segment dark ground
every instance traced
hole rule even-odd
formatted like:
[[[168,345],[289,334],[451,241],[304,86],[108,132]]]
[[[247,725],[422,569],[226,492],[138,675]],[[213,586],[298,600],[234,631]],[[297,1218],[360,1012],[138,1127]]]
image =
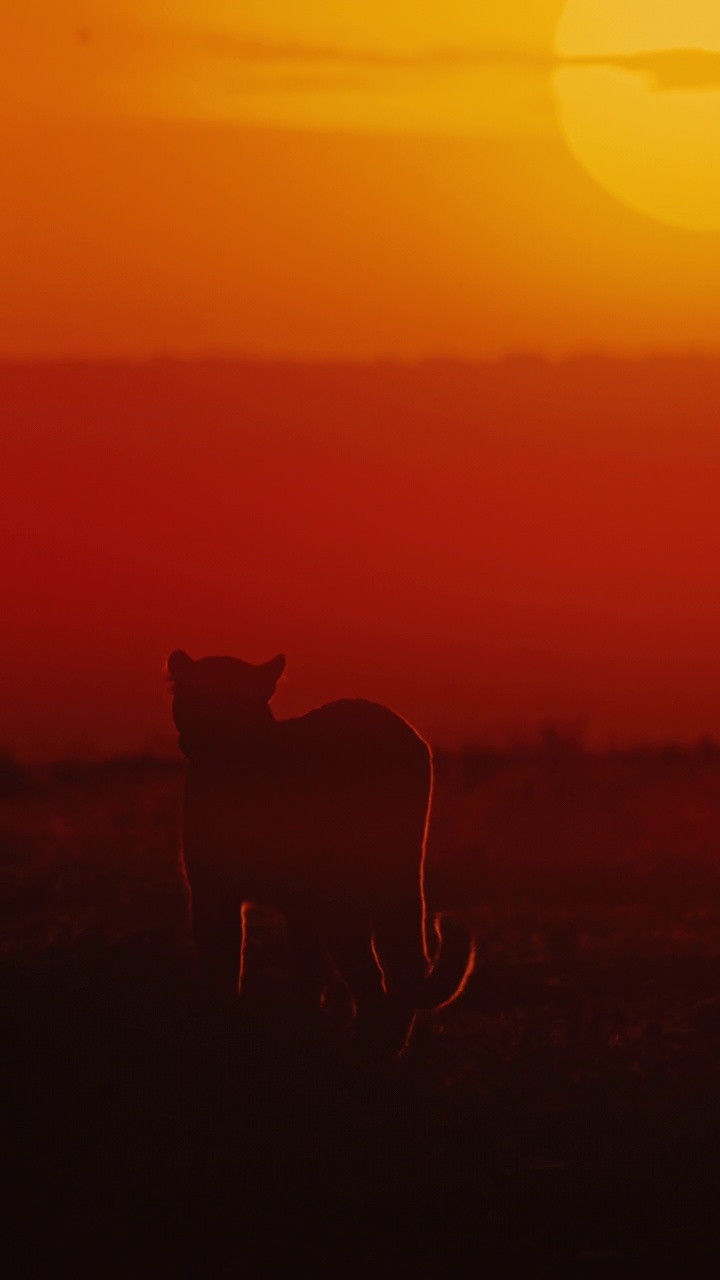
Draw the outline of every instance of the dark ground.
[[[213,1275],[234,1272],[281,1274],[323,1269],[341,1276],[382,1269],[489,1274],[643,1274],[670,1262],[695,1274],[716,1249],[720,1216],[720,753],[711,747],[589,755],[549,734],[540,746],[503,755],[479,751],[441,758],[428,875],[432,899],[471,916],[480,940],[478,968],[460,1002],[419,1025],[415,1052],[396,1072],[374,1077],[349,1066],[322,1028],[295,1025],[282,1001],[287,975],[281,933],[272,915],[257,917],[248,969],[252,999],[243,1015],[205,1006],[195,989],[184,890],[177,859],[179,767],[134,760],[24,772],[0,768],[2,1116],[10,1275],[85,1269],[99,1275],[144,1270],[154,1244],[160,1270]]]

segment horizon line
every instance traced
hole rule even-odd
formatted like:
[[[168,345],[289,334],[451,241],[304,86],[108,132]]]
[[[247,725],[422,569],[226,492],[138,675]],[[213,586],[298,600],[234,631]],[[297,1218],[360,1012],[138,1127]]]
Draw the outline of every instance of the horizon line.
[[[398,354],[359,356],[278,354],[274,355],[241,351],[162,352],[97,354],[69,353],[55,355],[51,353],[29,355],[0,352],[0,369],[32,367],[144,367],[150,365],[226,365],[262,367],[339,368],[366,369],[385,367],[413,369],[429,366],[496,367],[505,364],[528,363],[559,367],[591,361],[624,364],[638,364],[664,361],[669,363],[690,362],[720,363],[720,342],[715,347],[649,347],[643,351],[595,347],[584,348],[556,354],[523,347],[483,355],[436,353],[408,356]]]
[[[558,747],[589,756],[642,753],[720,754],[720,736],[708,731],[691,737],[677,736],[624,738],[621,734],[615,739],[608,737],[601,741],[586,740],[551,723],[537,726],[534,732],[501,742],[491,737],[470,738],[456,745],[438,740],[430,743],[433,754],[459,757],[485,753],[500,757],[531,753],[541,755]],[[186,761],[179,748],[168,741],[165,749],[138,748],[125,750],[104,750],[98,746],[85,746],[84,750],[69,750],[64,754],[16,754],[12,747],[0,750],[0,776],[16,769],[22,771],[69,765],[80,768],[97,768],[134,765],[154,766],[183,765]]]

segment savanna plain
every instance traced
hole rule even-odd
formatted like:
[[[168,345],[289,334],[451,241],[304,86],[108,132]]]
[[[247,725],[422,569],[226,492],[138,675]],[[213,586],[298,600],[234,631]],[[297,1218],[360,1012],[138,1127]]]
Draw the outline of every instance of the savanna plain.
[[[594,751],[551,727],[526,746],[436,752],[437,783],[428,852],[428,901],[464,913],[477,933],[476,971],[458,1002],[418,1023],[411,1051],[397,1069],[376,1078],[355,1068],[341,1048],[347,1011],[341,988],[332,993],[317,1027],[294,1021],[284,1001],[292,974],[279,919],[267,910],[251,918],[246,963],[246,1008],[232,1019],[200,999],[194,979],[187,896],[177,849],[183,764],[171,758],[127,757],[22,767],[7,756],[0,769],[3,1071],[6,1075],[4,1161],[21,1201],[34,1204],[58,1257],[75,1257],[95,1231],[109,1267],[142,1224],[158,1238],[166,1259],[200,1239],[206,1266],[214,1249],[247,1258],[254,1239],[271,1271],[293,1257],[330,1256],[334,1267],[373,1266],[381,1256],[434,1269],[469,1256],[488,1265],[581,1266],[584,1274],[623,1263],[699,1257],[713,1241],[720,1180],[720,863],[720,748],[713,744]],[[38,1242],[26,1235],[18,1260]]]

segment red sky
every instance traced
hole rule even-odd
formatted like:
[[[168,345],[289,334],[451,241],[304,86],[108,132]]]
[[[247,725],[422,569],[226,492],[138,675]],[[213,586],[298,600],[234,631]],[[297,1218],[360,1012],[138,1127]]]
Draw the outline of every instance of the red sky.
[[[541,721],[586,718],[593,741],[720,734],[720,609],[714,583],[720,551],[720,447],[716,427],[720,365],[697,358],[635,362],[585,358],[565,365],[519,358],[492,365],[273,366],[213,364],[2,366],[0,400],[4,407],[2,538],[3,619],[0,652],[5,679],[1,745],[28,755],[134,748],[169,741],[169,711],[161,667],[168,650],[181,645],[196,656],[227,651],[257,662],[284,650],[289,666],[277,699],[278,714],[292,714],[331,697],[359,694],[391,702],[437,742],[529,734]]]
[[[720,337],[720,20],[709,2],[650,4],[645,0],[509,0],[499,7],[470,0],[146,0],[41,0],[8,8],[0,49],[0,459],[4,492],[0,513],[0,654],[5,675],[0,744],[28,755],[157,745],[170,724],[161,664],[172,647],[266,659],[282,648],[289,660],[277,710],[292,713],[325,698],[358,693],[392,702],[435,740],[514,736],[549,720],[585,719],[595,740],[720,734],[718,613],[714,587],[720,541],[717,427]],[[243,365],[202,364],[223,353]]]

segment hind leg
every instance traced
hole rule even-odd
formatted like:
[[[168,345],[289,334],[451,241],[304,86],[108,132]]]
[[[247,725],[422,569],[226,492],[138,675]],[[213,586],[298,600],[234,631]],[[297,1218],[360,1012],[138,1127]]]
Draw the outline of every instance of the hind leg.
[[[392,908],[386,907],[375,911],[373,918],[373,940],[378,962],[382,970],[384,985],[387,993],[388,1017],[392,1029],[390,1033],[397,1041],[397,1052],[407,1047],[412,1031],[421,990],[428,968],[423,935],[423,924],[421,903],[410,901]]]
[[[226,896],[216,890],[200,889],[193,887],[191,916],[196,957],[201,981],[208,992],[219,995],[238,996],[243,929],[240,902],[231,895]]]
[[[372,1061],[386,1061],[401,1051],[410,1028],[413,1011],[406,1007],[391,993],[387,991],[382,971],[377,961],[369,914],[344,920],[335,930],[331,945],[334,958],[341,974],[351,989],[355,1006],[355,1050],[360,1057]]]

